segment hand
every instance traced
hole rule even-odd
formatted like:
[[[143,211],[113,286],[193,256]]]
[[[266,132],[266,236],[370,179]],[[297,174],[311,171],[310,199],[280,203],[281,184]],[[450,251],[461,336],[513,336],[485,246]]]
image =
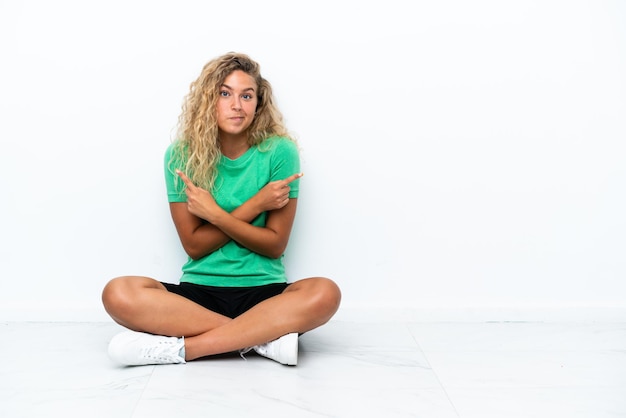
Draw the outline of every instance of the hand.
[[[296,173],[282,180],[271,182],[264,186],[255,196],[262,212],[279,209],[287,205],[289,201],[289,195],[290,189],[289,184],[293,181],[303,176],[303,173]]]
[[[186,185],[185,192],[187,196],[187,208],[190,213],[205,220],[210,221],[211,214],[215,212],[216,209],[220,209],[212,195],[207,191],[194,185],[190,179],[180,170],[176,170],[176,173]]]

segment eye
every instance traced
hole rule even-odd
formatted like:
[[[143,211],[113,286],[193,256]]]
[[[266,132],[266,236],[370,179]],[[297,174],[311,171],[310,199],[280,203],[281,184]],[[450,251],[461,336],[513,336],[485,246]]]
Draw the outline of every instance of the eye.
[[[227,97],[231,94],[227,91],[224,90],[220,91],[220,93],[219,93],[221,97]]]
[[[254,97],[252,96],[254,95],[247,93],[243,95],[243,98],[246,100],[250,100]]]

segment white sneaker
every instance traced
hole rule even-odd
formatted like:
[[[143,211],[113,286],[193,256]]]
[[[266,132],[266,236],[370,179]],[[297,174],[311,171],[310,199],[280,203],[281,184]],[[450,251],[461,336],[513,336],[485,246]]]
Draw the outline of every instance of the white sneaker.
[[[175,364],[186,363],[184,358],[179,354],[184,347],[184,338],[168,337],[133,331],[125,331],[113,337],[109,344],[108,351],[109,357],[113,360],[121,364],[134,366],[139,365],[162,364]]]
[[[298,333],[290,333],[273,341],[260,345],[251,348],[258,354],[262,356],[273,360],[285,365],[289,365],[293,366],[297,365],[298,351]]]

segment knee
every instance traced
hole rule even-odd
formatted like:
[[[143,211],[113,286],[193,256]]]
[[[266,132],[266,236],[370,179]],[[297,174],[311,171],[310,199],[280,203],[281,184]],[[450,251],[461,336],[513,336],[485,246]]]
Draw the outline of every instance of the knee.
[[[316,310],[329,318],[335,314],[339,308],[341,300],[341,292],[339,286],[333,281],[327,278],[318,278],[316,284],[316,291],[314,292],[315,296],[312,300]]]
[[[131,279],[127,277],[119,277],[109,281],[105,286],[102,292],[102,302],[106,310],[110,315],[127,309],[131,306],[130,301],[130,287],[127,282]]]

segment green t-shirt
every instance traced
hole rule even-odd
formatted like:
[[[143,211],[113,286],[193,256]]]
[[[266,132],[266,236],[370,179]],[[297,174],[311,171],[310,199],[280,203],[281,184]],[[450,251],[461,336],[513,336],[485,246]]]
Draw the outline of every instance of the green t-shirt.
[[[222,156],[217,168],[217,175],[212,195],[219,206],[230,213],[248,200],[269,182],[284,179],[300,171],[300,163],[297,145],[289,139],[280,137],[272,137],[249,149],[241,156],[234,160]],[[269,258],[251,251],[232,240],[219,249],[198,260],[189,259],[182,267],[183,274],[180,281],[210,286],[233,287],[257,286],[274,283],[283,283],[287,281],[282,256],[277,259]],[[169,202],[186,202],[187,198],[182,187],[182,181],[175,182],[175,169],[183,166],[176,162],[170,163],[174,143],[168,147],[165,157],[165,178]],[[299,179],[290,183],[289,198],[297,198],[299,189]],[[251,223],[256,226],[265,226],[267,213],[262,213]]]

